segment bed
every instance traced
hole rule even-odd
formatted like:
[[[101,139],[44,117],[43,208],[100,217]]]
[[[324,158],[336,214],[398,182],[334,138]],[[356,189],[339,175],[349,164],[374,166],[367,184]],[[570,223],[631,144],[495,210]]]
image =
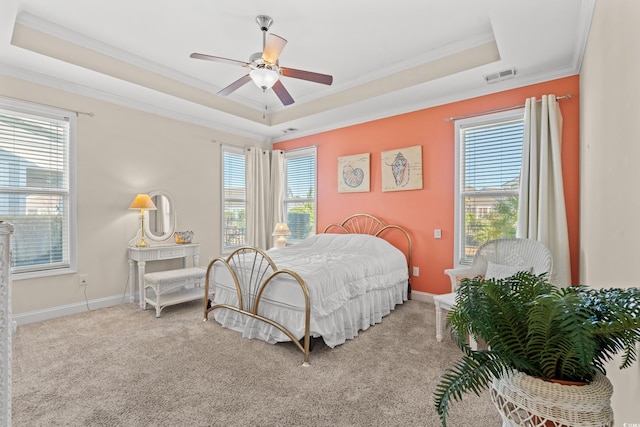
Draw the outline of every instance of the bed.
[[[260,339],[270,343],[292,341],[304,354],[303,366],[308,366],[311,338],[321,338],[327,346],[333,347],[357,336],[358,332],[378,323],[398,305],[409,299],[411,287],[410,281],[412,242],[409,234],[402,226],[385,224],[370,214],[355,214],[341,222],[328,225],[323,232],[294,245],[266,251],[253,247],[240,247],[226,257],[214,259],[207,268],[205,285],[204,320],[208,320],[211,313],[215,320],[223,326],[243,333],[243,337]],[[207,297],[210,292],[214,295],[212,301]]]

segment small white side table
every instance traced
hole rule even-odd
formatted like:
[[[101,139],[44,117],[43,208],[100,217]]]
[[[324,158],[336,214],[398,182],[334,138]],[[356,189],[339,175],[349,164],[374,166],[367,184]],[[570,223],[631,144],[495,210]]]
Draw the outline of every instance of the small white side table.
[[[433,298],[435,306],[436,316],[436,340],[441,343],[443,336],[443,315],[442,310],[450,311],[455,305],[456,301],[456,292],[451,293],[439,295],[435,295]]]
[[[441,343],[443,336],[443,326],[444,328],[443,319],[443,315],[442,310],[450,311],[456,306],[456,292],[433,296],[436,314],[436,340]],[[479,345],[477,340],[472,336],[469,335],[467,338],[469,345],[473,350],[477,350]]]
[[[183,268],[189,267],[189,258],[192,258],[191,267],[197,267],[199,260],[199,244],[194,243],[188,244],[176,244],[142,247],[128,247],[128,253],[130,270],[129,273],[129,292],[130,302],[135,302],[135,290],[137,285],[138,293],[138,300],[141,309],[144,305],[144,282],[145,266],[146,262],[183,258]]]

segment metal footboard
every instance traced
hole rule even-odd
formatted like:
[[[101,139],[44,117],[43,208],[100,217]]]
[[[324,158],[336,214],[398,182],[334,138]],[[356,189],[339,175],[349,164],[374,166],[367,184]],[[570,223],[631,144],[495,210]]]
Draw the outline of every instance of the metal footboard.
[[[303,366],[309,366],[310,340],[310,302],[308,289],[305,283],[297,273],[286,269],[279,270],[269,256],[259,248],[253,247],[242,247],[237,249],[225,258],[219,257],[209,263],[206,275],[204,299],[204,321],[208,320],[209,313],[220,308],[225,308],[259,320],[277,328],[287,336],[304,354]],[[280,275],[289,275],[297,281],[303,293],[305,302],[305,322],[303,343],[301,344],[291,332],[277,322],[258,314],[260,302],[265,290],[269,286],[273,279]],[[225,267],[230,274],[235,284],[237,295],[238,305],[220,304],[212,305],[208,298],[210,287],[211,271],[217,263]]]

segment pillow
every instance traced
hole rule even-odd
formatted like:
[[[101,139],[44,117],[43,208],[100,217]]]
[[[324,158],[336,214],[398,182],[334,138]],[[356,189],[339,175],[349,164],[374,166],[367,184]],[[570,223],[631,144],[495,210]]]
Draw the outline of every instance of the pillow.
[[[499,264],[488,261],[487,269],[485,275],[485,279],[502,279],[510,277],[514,275],[519,272],[531,272],[533,267],[529,266],[507,265]]]
[[[473,279],[477,277],[484,279],[484,275],[480,274],[471,275],[467,274],[463,274],[459,275],[455,275],[455,287],[453,288],[453,292],[457,292],[461,284],[462,280],[469,279]]]
[[[468,275],[470,274],[465,274],[461,275],[457,275],[455,276],[456,282],[456,289],[459,287],[463,279],[472,279],[476,277],[479,277],[484,278],[484,275],[478,274],[472,275],[474,274]]]

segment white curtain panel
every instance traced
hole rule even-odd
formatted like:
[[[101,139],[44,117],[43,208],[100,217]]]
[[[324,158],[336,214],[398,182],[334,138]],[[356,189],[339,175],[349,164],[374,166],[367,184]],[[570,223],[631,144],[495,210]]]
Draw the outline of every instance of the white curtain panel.
[[[271,205],[269,211],[271,215],[269,218],[269,225],[268,236],[270,236],[277,223],[284,222],[283,202],[284,198],[284,177],[285,171],[284,167],[285,161],[285,154],[283,150],[273,150],[271,153],[271,180],[270,185],[272,198],[271,196]],[[271,237],[269,241],[271,242],[270,247],[274,246],[276,237]]]
[[[246,189],[246,203],[247,207],[246,218],[246,222],[247,244],[266,250],[271,247],[271,237],[272,229],[271,222],[273,217],[270,212],[271,206],[271,189],[270,152],[256,147],[245,148],[245,155],[246,165],[245,169]]]
[[[553,257],[553,271],[551,279],[555,284],[568,287],[571,283],[570,257],[562,172],[561,152],[562,142],[562,116],[555,95],[544,95],[539,103],[535,98],[526,99],[525,109],[524,143],[520,182],[517,230],[516,237],[534,239],[542,242],[549,248]]]

